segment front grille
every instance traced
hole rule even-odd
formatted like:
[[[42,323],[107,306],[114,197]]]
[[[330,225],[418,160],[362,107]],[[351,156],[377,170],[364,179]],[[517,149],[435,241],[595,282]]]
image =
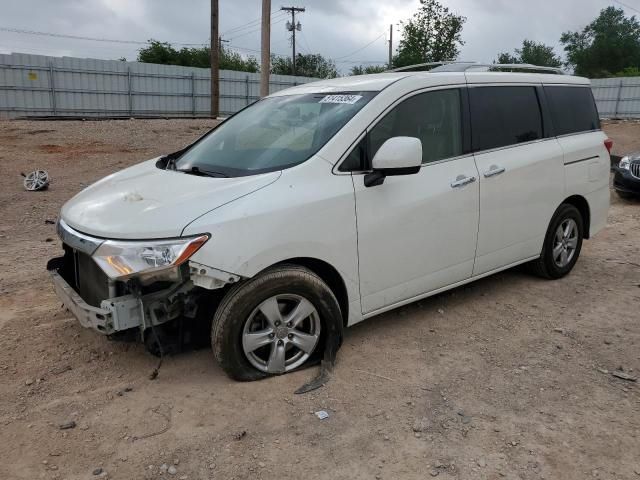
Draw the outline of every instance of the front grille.
[[[82,298],[87,303],[93,306],[100,307],[101,302],[109,297],[109,285],[107,276],[93,260],[90,256],[77,250],[73,249],[65,244],[64,246],[65,254],[63,258],[63,266],[59,269],[59,273],[67,282]]]
[[[633,176],[640,179],[640,162],[635,162],[637,163],[631,163],[630,166],[630,171],[632,175]]]

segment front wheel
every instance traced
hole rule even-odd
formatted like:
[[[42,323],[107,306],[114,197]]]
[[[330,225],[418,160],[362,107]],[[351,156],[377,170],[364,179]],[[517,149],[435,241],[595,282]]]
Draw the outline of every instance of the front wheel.
[[[579,211],[575,206],[568,204],[563,204],[556,210],[548,228],[540,258],[534,260],[531,264],[534,273],[544,278],[557,279],[566,275],[571,271],[578,259],[582,246],[584,231],[584,225],[582,217]]]
[[[256,380],[269,375],[287,373],[296,369],[313,359],[321,349],[327,323],[341,319],[340,307],[330,288],[316,275],[308,269],[294,265],[282,265],[268,270],[230,289],[221,302],[214,316],[211,337],[214,355],[226,373],[232,378],[243,381]]]

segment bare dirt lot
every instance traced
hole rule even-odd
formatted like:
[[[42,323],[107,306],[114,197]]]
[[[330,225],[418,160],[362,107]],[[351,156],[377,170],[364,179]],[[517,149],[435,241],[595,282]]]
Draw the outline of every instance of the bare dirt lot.
[[[205,120],[135,120],[127,121],[0,122],[0,475],[0,479],[273,479],[423,479],[435,476],[447,479],[640,479],[640,385],[611,376],[620,367],[635,377],[640,373],[640,202],[622,201],[613,193],[608,228],[583,246],[581,258],[571,275],[557,282],[544,281],[514,269],[380,316],[347,330],[332,382],[320,390],[298,397],[292,392],[315,373],[315,368],[255,383],[237,383],[227,379],[207,349],[167,358],[156,381],[148,378],[157,362],[141,345],[113,342],[83,328],[57,302],[45,271],[46,260],[61,251],[52,225],[63,202],[94,180],[136,162],[178,149],[214,124]],[[605,126],[619,154],[640,146],[640,124],[624,123]],[[24,192],[20,172],[46,168],[53,180],[48,192]],[[312,414],[324,408],[330,417],[322,421]],[[75,428],[61,429],[61,424],[74,421]]]

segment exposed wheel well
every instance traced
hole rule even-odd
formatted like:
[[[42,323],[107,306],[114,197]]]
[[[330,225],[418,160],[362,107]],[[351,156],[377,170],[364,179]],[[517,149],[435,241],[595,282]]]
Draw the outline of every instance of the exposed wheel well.
[[[349,305],[348,296],[345,284],[339,272],[333,266],[326,262],[318,259],[306,257],[298,257],[279,262],[279,264],[296,264],[307,268],[320,277],[329,287],[335,295],[340,307],[343,318],[343,323],[346,327],[348,319],[348,309]]]
[[[569,204],[575,206],[581,214],[584,224],[584,238],[590,238],[590,211],[589,206],[587,200],[583,197],[579,195],[574,195],[569,197],[562,202],[564,204]]]

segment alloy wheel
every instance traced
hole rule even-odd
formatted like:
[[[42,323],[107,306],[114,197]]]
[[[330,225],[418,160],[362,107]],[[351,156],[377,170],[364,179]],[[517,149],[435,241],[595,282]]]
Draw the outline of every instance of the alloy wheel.
[[[570,264],[575,254],[578,243],[578,226],[574,219],[568,218],[561,222],[556,230],[554,238],[554,245],[552,254],[554,262],[558,268],[563,268]]]
[[[246,357],[253,366],[261,371],[269,373],[284,373],[294,369],[303,364],[311,355],[315,349],[319,339],[321,330],[321,323],[317,310],[310,301],[300,295],[290,294],[278,294],[267,299],[255,308],[246,320],[242,336],[242,346]]]

